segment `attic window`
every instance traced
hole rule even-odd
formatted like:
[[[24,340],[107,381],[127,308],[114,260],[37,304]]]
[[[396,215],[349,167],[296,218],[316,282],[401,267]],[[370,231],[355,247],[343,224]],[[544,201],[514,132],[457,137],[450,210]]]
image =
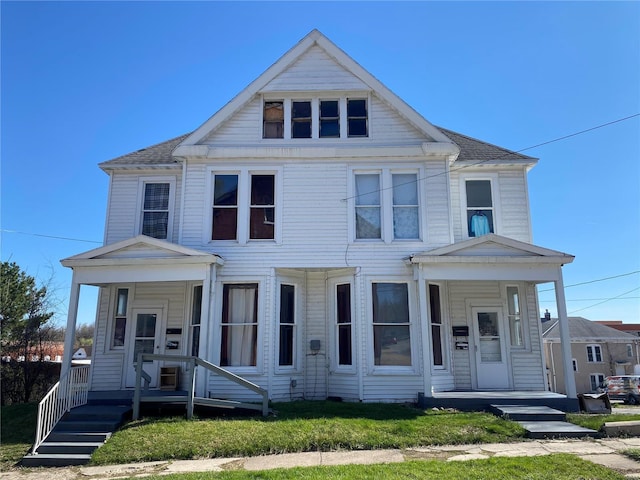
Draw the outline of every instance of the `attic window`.
[[[263,138],[284,138],[284,110],[283,101],[270,101],[264,102],[263,119]]]
[[[292,110],[291,114],[292,118],[292,138],[311,138],[312,133],[311,128],[312,115],[311,112],[311,101],[294,101],[292,104]]]
[[[367,112],[367,99],[347,99],[347,115],[348,137],[368,137]]]

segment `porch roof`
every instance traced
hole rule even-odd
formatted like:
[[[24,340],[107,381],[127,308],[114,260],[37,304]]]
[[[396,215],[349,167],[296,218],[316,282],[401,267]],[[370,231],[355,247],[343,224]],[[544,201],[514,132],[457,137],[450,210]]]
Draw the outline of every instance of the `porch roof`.
[[[62,265],[73,269],[75,279],[78,283],[97,285],[112,283],[154,281],[205,280],[210,265],[224,265],[223,259],[217,255],[197,250],[150,237],[140,235],[128,239],[81,253],[61,260]]]
[[[494,234],[489,234],[410,256],[406,262],[422,268],[428,278],[444,280],[518,280],[545,282],[558,279],[560,267],[573,261],[575,256]]]

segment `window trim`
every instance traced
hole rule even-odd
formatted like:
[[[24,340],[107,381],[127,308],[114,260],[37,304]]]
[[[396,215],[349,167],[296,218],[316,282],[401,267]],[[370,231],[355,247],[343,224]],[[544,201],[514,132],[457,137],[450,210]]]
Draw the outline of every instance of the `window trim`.
[[[460,208],[462,235],[462,239],[479,238],[469,236],[467,216],[468,209],[467,205],[466,184],[467,181],[477,181],[486,180],[490,182],[493,214],[493,233],[500,234],[502,229],[500,220],[501,216],[499,198],[500,200],[499,183],[499,177],[497,173],[465,173],[460,175],[459,182]]]
[[[425,190],[420,179],[425,178],[423,166],[400,164],[394,167],[380,166],[361,166],[349,168],[348,197],[350,203],[348,219],[351,243],[377,243],[382,242],[387,244],[398,243],[422,242],[426,237],[426,222],[424,217],[426,209]],[[393,176],[397,174],[410,174],[416,176],[418,220],[418,238],[395,238],[393,223]],[[381,234],[380,238],[371,239],[365,238],[357,238],[356,223],[356,175],[379,174],[380,196],[380,214]]]
[[[206,169],[207,184],[203,212],[204,222],[202,235],[203,245],[218,245],[266,243],[282,244],[283,183],[283,167],[267,166],[259,168],[252,168],[246,167],[240,168],[211,166]],[[214,187],[214,175],[238,175],[237,231],[235,240],[212,240]],[[274,210],[275,222],[273,239],[250,239],[251,184],[251,175],[274,175]]]
[[[418,321],[416,316],[415,305],[415,282],[405,278],[391,277],[376,277],[370,278],[367,282],[366,296],[367,304],[367,355],[368,373],[375,375],[416,375],[419,371],[417,345],[417,337],[418,333],[416,325]],[[411,365],[406,366],[398,365],[375,365],[374,338],[373,303],[373,284],[378,283],[390,283],[405,284],[407,287],[407,297],[409,317],[409,329],[411,353]]]
[[[600,344],[586,344],[586,355],[587,363],[604,363],[603,353],[602,348]],[[600,360],[597,360],[598,355],[596,355],[596,352],[599,352]],[[589,360],[590,353],[592,351],[591,356],[594,360]]]
[[[176,178],[176,176],[143,176],[138,178],[138,183],[135,231],[137,235],[142,234],[143,220],[144,211],[143,210],[144,205],[145,189],[146,184],[161,183],[169,183],[169,189],[168,219],[167,226],[167,237],[163,240],[172,241],[173,235],[173,227],[175,216]]]

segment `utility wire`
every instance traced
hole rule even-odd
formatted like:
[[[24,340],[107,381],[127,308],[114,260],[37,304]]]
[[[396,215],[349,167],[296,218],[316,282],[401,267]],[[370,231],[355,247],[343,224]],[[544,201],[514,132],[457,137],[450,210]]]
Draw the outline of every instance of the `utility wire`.
[[[598,303],[570,312],[567,314],[572,314],[598,306],[607,302],[617,299],[635,291],[640,290],[640,286],[630,290],[617,296],[613,297],[610,298]]]
[[[456,172],[463,169],[477,166],[489,162],[500,159],[529,150],[570,138],[576,136],[624,121],[640,116],[640,112],[608,122],[563,136],[515,151],[509,151],[499,156],[450,169],[451,170],[419,178],[414,181],[404,183],[404,184],[387,187],[347,197],[342,199],[343,202],[362,196],[380,192],[404,185],[414,183],[444,175],[451,172]]]
[[[566,285],[564,288],[568,288],[595,283],[608,280],[613,279],[619,278],[636,274],[640,273],[640,269],[632,272],[604,278],[588,281],[583,282],[570,285]],[[554,290],[554,288],[549,288],[551,289],[539,290],[538,293],[548,292]]]
[[[101,244],[104,242],[90,240],[73,238],[34,233],[5,229],[0,229],[0,232],[5,233],[12,233],[24,235],[40,237],[72,241],[90,243]]]

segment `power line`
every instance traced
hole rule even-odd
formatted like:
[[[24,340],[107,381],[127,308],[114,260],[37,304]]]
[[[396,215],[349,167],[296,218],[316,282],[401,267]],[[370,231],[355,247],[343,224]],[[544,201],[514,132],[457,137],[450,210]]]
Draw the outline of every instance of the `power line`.
[[[570,312],[567,314],[572,314],[598,306],[607,302],[617,299],[635,291],[640,290],[640,286],[630,290],[617,296],[613,297],[610,298],[598,303]]]
[[[11,233],[32,236],[48,238],[63,240],[81,242],[90,243],[101,244],[104,242],[90,240],[65,237],[49,235],[36,233],[26,232],[19,231],[6,229],[0,229],[0,232],[7,233]]]
[[[566,285],[564,288],[568,288],[595,283],[612,279],[615,279],[640,273],[640,270],[636,270],[636,271],[604,278],[588,281],[583,282],[570,285]],[[538,293],[549,292],[547,291],[552,291],[555,289],[551,288],[550,289],[540,290],[539,289]]]
[[[611,298],[591,298],[589,299],[567,299],[564,301],[569,302],[575,302],[594,301],[598,301],[611,300]],[[640,299],[640,296],[635,296],[631,297],[615,298],[618,300],[633,300]]]
[[[411,184],[444,175],[451,172],[456,172],[463,169],[473,167],[492,161],[500,159],[529,150],[570,138],[576,136],[624,121],[640,116],[640,113],[637,113],[608,122],[560,137],[514,151],[510,151],[498,156],[469,164],[460,166],[443,172],[419,178],[413,181],[400,185],[396,185],[396,187],[407,184]],[[395,188],[391,186],[347,197],[342,199],[343,202],[349,200],[362,196]]]

